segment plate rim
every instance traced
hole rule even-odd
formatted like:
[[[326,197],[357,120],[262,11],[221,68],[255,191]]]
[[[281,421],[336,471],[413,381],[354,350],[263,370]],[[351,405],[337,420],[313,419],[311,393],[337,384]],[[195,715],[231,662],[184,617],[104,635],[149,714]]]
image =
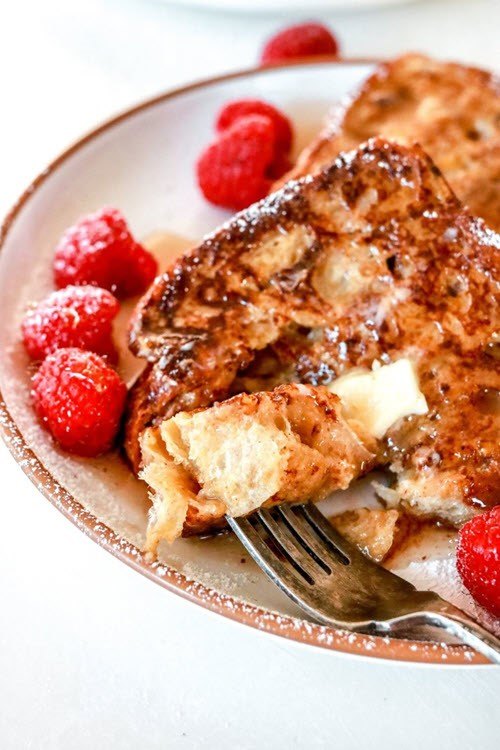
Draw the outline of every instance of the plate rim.
[[[297,642],[341,653],[407,663],[434,665],[476,665],[488,663],[483,657],[464,646],[355,634],[285,615],[279,614],[229,595],[224,595],[199,582],[188,579],[185,575],[162,563],[149,560],[138,548],[121,537],[88,511],[60,484],[28,445],[10,412],[0,390],[0,434],[13,457],[41,494],[69,520],[95,542],[133,569],[170,591],[209,610],[246,625]],[[337,58],[326,56],[263,67],[257,66],[198,80],[182,86],[175,87],[141,101],[105,120],[73,142],[57,156],[32,180],[7,213],[0,226],[0,253],[3,248],[12,226],[35,191],[68,159],[88,143],[137,113],[187,93],[236,79],[283,69],[291,69],[324,64],[341,66],[382,62],[374,58]]]

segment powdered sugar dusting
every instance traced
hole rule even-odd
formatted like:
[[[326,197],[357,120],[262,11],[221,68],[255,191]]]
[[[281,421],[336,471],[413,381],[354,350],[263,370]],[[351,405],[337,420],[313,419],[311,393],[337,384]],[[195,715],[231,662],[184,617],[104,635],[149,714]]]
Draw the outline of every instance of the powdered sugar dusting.
[[[457,571],[455,561],[455,555],[442,559],[429,559],[422,563],[412,562],[407,567],[394,571],[418,587],[424,589],[431,589],[470,615],[488,629],[500,637],[500,622],[481,607],[475,603],[462,584]]]

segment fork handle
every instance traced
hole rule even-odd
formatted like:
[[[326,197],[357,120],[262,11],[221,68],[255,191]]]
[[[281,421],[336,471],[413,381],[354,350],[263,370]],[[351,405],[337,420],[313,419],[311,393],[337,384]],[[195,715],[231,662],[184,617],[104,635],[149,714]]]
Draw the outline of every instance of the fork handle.
[[[441,606],[440,603],[429,612],[429,619],[436,625],[443,628],[452,635],[458,638],[465,644],[473,648],[488,659],[492,663],[500,665],[500,639],[463,613],[461,610],[443,601]]]
[[[447,630],[457,636],[464,643],[473,648],[487,658],[491,663],[500,665],[500,639],[476,623],[466,618],[455,616],[447,616],[448,623]]]

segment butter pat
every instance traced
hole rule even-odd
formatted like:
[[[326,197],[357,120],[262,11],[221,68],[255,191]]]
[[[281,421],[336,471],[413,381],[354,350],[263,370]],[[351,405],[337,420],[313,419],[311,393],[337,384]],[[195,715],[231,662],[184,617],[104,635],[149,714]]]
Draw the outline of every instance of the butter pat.
[[[328,386],[329,390],[338,395],[342,401],[344,415],[347,420],[357,422],[366,433],[380,440],[392,425],[401,418],[412,414],[417,415],[425,414],[428,410],[426,399],[420,390],[417,376],[411,361],[405,357],[393,363],[383,366],[375,362],[372,371],[360,367],[340,377]]]

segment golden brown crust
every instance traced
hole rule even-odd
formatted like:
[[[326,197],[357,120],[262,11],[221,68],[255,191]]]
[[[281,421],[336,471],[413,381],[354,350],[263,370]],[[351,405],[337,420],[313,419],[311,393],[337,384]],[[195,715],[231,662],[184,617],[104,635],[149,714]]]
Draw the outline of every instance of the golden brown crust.
[[[496,503],[500,494],[498,430],[498,411],[483,404],[485,388],[494,393],[500,386],[499,364],[489,345],[498,326],[500,237],[466,214],[431,160],[417,147],[409,148],[375,139],[353,153],[345,154],[318,176],[294,183],[235,217],[155,283],[137,309],[131,335],[133,350],[152,364],[132,394],[127,431],[127,450],[134,461],[138,436],[144,428],[179,411],[207,405],[230,394],[236,375],[244,377],[257,352],[268,352],[278,362],[285,379],[323,385],[354,366],[370,366],[375,358],[387,362],[407,355],[414,361],[430,411],[426,416],[405,419],[390,432],[385,458],[400,475],[399,486],[410,509],[417,494],[435,508],[454,502],[466,514],[453,516],[460,523],[473,505]]]
[[[276,189],[288,180],[315,173],[335,159],[340,152],[354,148],[375,135],[411,145],[417,141],[437,164],[462,202],[477,216],[483,217],[492,228],[500,231],[500,80],[486,71],[457,64],[441,62],[416,54],[409,54],[381,65],[347,101],[333,111],[324,130],[299,157],[295,168],[276,184]]]

